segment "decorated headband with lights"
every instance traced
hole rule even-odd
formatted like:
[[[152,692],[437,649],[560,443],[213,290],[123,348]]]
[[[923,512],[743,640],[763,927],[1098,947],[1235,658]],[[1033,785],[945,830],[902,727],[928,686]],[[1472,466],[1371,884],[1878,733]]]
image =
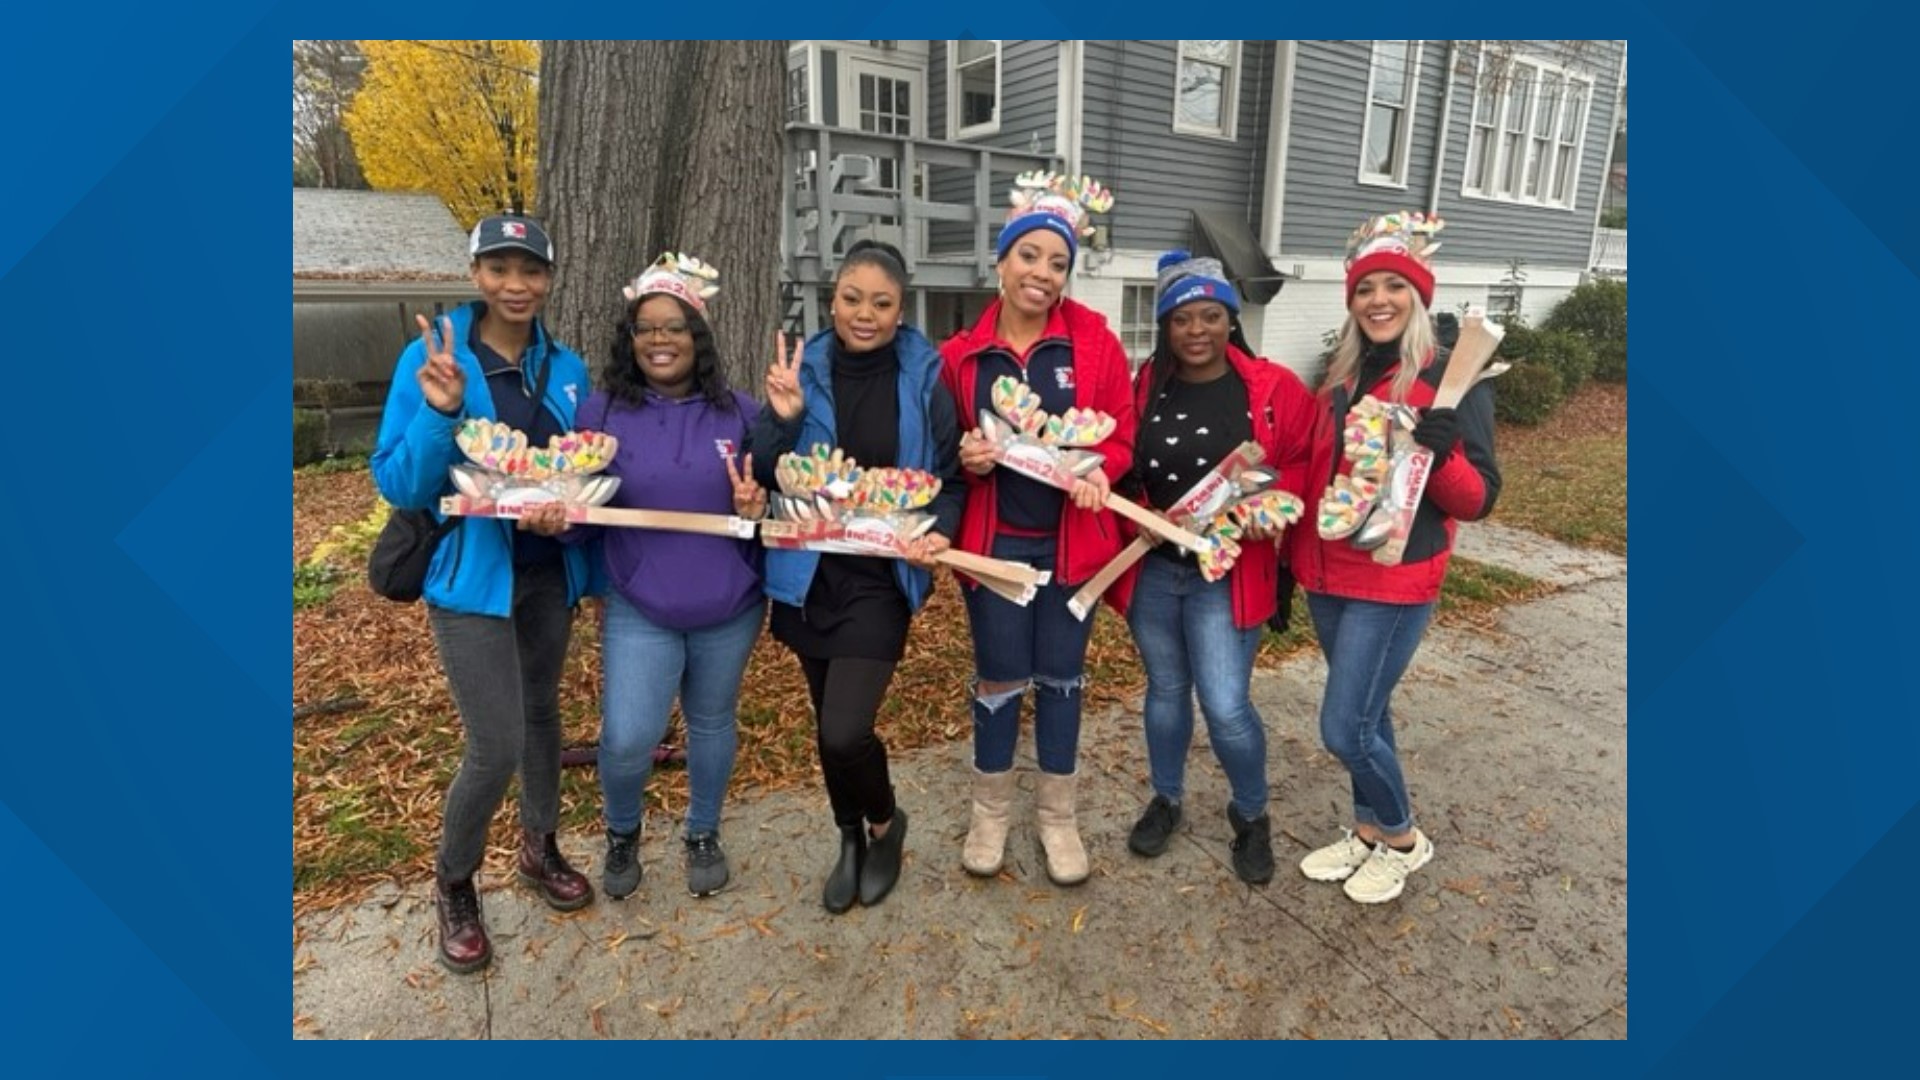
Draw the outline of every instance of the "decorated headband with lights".
[[[705,316],[708,301],[720,291],[718,284],[719,271],[689,254],[666,252],[632,282],[622,287],[622,294],[630,304],[648,295],[661,294],[671,295],[685,302],[701,315]]]
[[[1012,191],[1008,219],[999,236],[996,259],[1004,259],[1018,237],[1036,229],[1048,229],[1066,242],[1071,269],[1080,239],[1091,234],[1090,214],[1107,212],[1115,204],[1111,191],[1088,176],[1075,178],[1042,171],[1018,174]]]
[[[1428,262],[1441,245],[1433,237],[1446,226],[1441,218],[1416,211],[1404,211],[1369,218],[1349,237],[1346,279],[1346,299],[1351,302],[1359,282],[1368,274],[1382,270],[1398,273],[1413,285],[1426,306],[1431,307],[1435,278]]]

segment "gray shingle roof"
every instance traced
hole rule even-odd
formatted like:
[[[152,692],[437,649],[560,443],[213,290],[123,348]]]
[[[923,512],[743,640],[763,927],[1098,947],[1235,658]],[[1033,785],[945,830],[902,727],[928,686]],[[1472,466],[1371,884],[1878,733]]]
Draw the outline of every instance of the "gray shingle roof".
[[[437,196],[421,193],[397,193],[293,188],[293,275],[300,277],[377,281],[467,280],[470,261],[466,234]]]

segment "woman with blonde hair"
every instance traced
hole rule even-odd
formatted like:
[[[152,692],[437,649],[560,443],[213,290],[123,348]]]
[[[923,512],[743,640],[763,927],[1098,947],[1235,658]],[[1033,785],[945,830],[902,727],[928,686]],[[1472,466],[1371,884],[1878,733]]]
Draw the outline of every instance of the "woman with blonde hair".
[[[1398,750],[1390,698],[1423,636],[1441,589],[1458,521],[1480,520],[1492,511],[1502,482],[1494,454],[1492,384],[1482,381],[1454,408],[1432,408],[1447,352],[1436,339],[1430,314],[1435,284],[1429,262],[1442,221],[1417,213],[1396,213],[1369,219],[1352,236],[1346,274],[1348,315],[1317,399],[1305,521],[1319,521],[1321,504],[1354,487],[1354,459],[1342,451],[1356,418],[1349,410],[1364,398],[1423,410],[1411,437],[1433,454],[1427,485],[1400,562],[1386,566],[1357,544],[1358,528],[1292,529],[1293,571],[1304,592],[1328,670],[1319,719],[1323,744],[1349,771],[1354,823],[1340,839],[1307,855],[1299,865],[1308,879],[1345,882],[1344,892],[1358,903],[1381,903],[1401,895],[1407,876],[1430,861],[1435,847],[1416,824]]]

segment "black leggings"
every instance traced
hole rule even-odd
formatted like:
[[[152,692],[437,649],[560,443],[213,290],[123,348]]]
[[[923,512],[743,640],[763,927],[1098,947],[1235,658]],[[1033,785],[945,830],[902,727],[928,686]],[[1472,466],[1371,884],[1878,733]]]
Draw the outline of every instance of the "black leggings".
[[[896,666],[896,662],[853,658],[819,659],[799,656],[816,717],[817,741],[827,791],[837,825],[856,828],[863,820],[876,824],[890,821],[895,810],[885,748],[875,733],[877,713]]]

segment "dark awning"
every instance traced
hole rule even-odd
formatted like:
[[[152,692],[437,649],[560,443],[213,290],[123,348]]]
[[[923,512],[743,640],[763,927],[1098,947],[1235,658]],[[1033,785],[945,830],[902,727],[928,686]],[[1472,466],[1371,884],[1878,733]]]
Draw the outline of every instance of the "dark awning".
[[[1197,226],[1196,253],[1219,259],[1226,269],[1230,281],[1245,302],[1265,304],[1278,294],[1287,278],[1273,266],[1243,215],[1223,210],[1193,209],[1192,212]]]

